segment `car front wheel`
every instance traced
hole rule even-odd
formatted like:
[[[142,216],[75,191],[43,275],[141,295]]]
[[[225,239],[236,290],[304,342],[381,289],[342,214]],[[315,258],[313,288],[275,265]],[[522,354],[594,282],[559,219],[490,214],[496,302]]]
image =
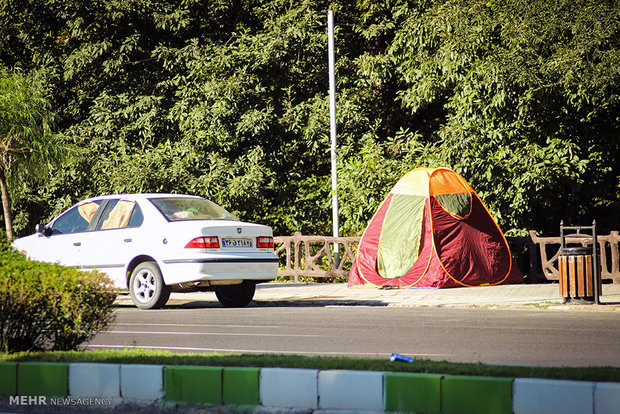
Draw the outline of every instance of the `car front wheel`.
[[[215,291],[218,301],[225,307],[245,307],[251,302],[255,293],[255,282],[245,281],[241,284],[237,285],[223,286],[216,289]]]
[[[138,308],[145,309],[157,309],[163,307],[169,299],[170,293],[170,287],[165,284],[160,270],[158,266],[155,262],[143,262],[134,269],[130,277],[129,286],[130,295],[133,302]]]

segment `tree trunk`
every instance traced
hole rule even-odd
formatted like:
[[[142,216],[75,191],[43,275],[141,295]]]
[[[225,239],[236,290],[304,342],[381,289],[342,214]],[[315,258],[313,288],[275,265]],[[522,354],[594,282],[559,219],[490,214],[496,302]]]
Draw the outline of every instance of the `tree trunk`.
[[[10,208],[10,200],[5,176],[4,171],[0,171],[0,193],[1,197],[7,238],[10,243],[14,237],[13,233],[12,218]]]

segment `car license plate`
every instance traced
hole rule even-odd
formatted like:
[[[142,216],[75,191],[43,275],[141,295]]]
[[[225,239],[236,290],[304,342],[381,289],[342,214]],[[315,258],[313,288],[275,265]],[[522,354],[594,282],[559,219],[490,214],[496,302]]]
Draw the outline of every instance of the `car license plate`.
[[[252,239],[246,238],[222,238],[222,247],[253,247],[253,243]]]

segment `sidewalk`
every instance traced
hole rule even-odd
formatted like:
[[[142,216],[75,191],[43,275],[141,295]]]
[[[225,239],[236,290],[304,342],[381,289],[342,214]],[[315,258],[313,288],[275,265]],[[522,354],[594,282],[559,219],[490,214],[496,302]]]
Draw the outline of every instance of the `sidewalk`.
[[[277,306],[281,305],[312,306],[384,306],[407,307],[473,307],[572,310],[595,311],[620,311],[620,284],[603,284],[600,300],[602,305],[598,306],[587,304],[564,304],[559,294],[558,283],[536,284],[504,285],[481,287],[464,287],[444,289],[413,288],[403,289],[349,288],[343,283],[267,283],[257,285],[254,301],[250,306]],[[217,306],[217,300],[213,292],[173,293],[167,305],[196,306]],[[130,305],[131,301],[128,295],[123,295],[117,300],[117,304]]]

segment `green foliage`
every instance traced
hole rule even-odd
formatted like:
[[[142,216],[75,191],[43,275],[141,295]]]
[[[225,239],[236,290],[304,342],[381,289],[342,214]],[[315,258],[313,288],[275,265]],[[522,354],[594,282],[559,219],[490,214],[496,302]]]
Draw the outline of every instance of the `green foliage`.
[[[209,197],[243,218],[272,225],[276,234],[329,234],[331,230],[326,8],[335,11],[341,233],[359,235],[392,184],[405,172],[418,166],[448,166],[468,179],[504,229],[514,234],[530,229],[556,233],[560,218],[575,224],[597,220],[603,231],[616,228],[620,194],[619,118],[620,108],[620,4],[616,1],[590,0],[551,2],[547,0],[486,2],[476,0],[426,1],[334,1],[232,0],[141,1],[7,0],[0,9],[4,24],[0,29],[0,59],[7,67],[45,68],[64,144],[80,148],[43,186],[26,185],[14,201],[19,231],[55,214],[85,196],[106,193],[142,191],[188,192]]]
[[[112,306],[116,296],[116,292],[108,278],[98,273],[85,273],[58,265],[29,261],[22,254],[12,251],[4,240],[0,249],[0,346],[2,352],[10,352],[41,350],[74,350],[83,342],[88,340],[97,332],[103,330],[113,321]]]
[[[18,71],[10,72],[0,65],[0,184],[5,226],[9,239],[13,238],[12,216],[10,208],[10,193],[18,193],[24,183],[40,180],[50,169],[54,162],[60,158],[61,151],[58,143],[50,129],[53,118],[50,112],[50,104],[47,95],[46,86],[41,74],[36,71],[30,74],[23,74]]]
[[[423,163],[447,165],[468,178],[505,230],[532,229],[556,231],[561,218],[570,223],[595,218],[607,228],[618,225],[609,208],[618,205],[618,183],[620,178],[618,136],[620,125],[617,118],[620,51],[616,40],[620,29],[620,10],[617,2],[561,2],[560,6],[544,1],[529,2],[526,7],[519,1],[494,2],[451,1],[422,3],[403,12],[403,7],[395,8],[392,19],[385,19],[385,9],[369,6],[365,20],[390,22],[399,21],[401,25],[383,54],[364,60],[364,65],[372,69],[377,82],[397,82],[397,99],[410,114],[400,120],[400,125],[418,133],[419,156]],[[381,35],[367,30],[367,37],[376,38]]]

